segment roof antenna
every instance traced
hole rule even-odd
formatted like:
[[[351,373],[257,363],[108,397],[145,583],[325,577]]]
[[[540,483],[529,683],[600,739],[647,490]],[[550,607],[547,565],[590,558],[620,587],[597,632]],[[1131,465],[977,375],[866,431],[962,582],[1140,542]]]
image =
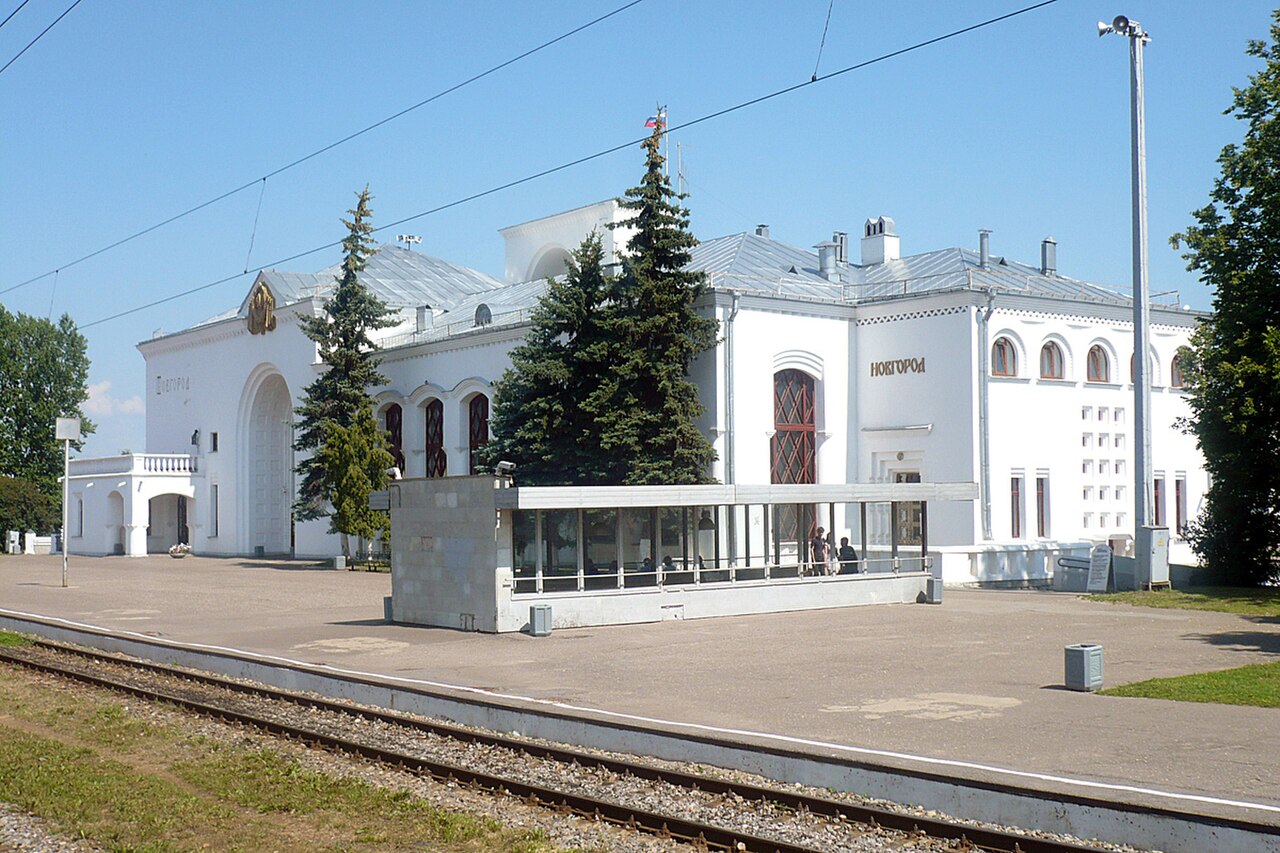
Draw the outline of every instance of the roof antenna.
[[[412,245],[418,244],[422,244],[422,237],[418,235],[400,234],[396,238],[396,242],[404,243],[406,250],[412,251]]]

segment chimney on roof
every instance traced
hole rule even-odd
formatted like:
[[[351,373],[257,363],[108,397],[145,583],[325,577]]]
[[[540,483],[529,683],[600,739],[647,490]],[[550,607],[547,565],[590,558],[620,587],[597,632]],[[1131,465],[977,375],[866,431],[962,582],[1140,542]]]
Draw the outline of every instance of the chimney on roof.
[[[878,264],[900,259],[900,242],[895,230],[894,220],[890,217],[881,216],[874,219],[867,219],[864,225],[864,235],[861,241],[861,262],[863,266]]]
[[[981,269],[988,269],[990,260],[989,239],[991,229],[979,229],[980,242],[979,245],[979,265]]]
[[[836,243],[836,264],[842,267],[847,266],[848,262],[848,237],[847,232],[837,231],[833,233],[832,242]]]
[[[819,263],[819,273],[830,281],[838,281],[837,265],[836,260],[837,244],[833,241],[825,241],[818,244],[813,248],[818,249]]]
[[[761,237],[768,238],[770,237],[769,226],[768,224],[758,224],[755,230],[755,234]]]
[[[1043,240],[1041,244],[1041,274],[1048,275],[1056,274],[1056,242],[1051,235]]]
[[[416,318],[415,329],[416,333],[422,333],[432,328],[434,319],[432,311],[429,305],[421,305],[416,307]]]

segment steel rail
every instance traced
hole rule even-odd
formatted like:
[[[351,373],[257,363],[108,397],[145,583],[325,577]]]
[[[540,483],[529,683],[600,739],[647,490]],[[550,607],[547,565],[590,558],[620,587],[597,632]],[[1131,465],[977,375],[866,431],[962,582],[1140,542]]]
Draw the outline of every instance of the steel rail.
[[[494,733],[481,732],[459,726],[243,682],[148,661],[133,659],[43,640],[32,640],[28,645],[254,696],[262,697],[319,710],[345,714],[485,746],[500,747],[539,758],[611,772],[713,794],[733,795],[749,801],[771,802],[792,811],[936,838],[960,840],[978,849],[1006,853],[1082,853],[1103,848],[986,828],[944,819],[911,815],[877,807],[744,783],[601,756],[564,747],[542,745]],[[502,791],[587,816],[720,849],[803,853],[807,848],[659,815],[641,813],[624,806],[507,780],[449,765],[395,753],[217,707],[21,656],[19,648],[0,650],[0,660],[69,677],[143,698],[158,698],[193,711],[256,726],[276,734],[325,745],[449,781],[462,782],[494,792]]]

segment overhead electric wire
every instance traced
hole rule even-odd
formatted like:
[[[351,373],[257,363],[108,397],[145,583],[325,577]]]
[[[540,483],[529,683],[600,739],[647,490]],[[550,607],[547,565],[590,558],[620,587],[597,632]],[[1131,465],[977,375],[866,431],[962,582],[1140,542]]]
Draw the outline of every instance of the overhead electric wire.
[[[828,30],[834,4],[834,0],[830,0],[819,48],[815,62],[814,70],[811,78],[811,82],[816,80]]]
[[[815,84],[901,56],[921,49],[1025,14],[1055,4],[1059,0],[1044,0],[1026,7],[857,63],[810,80],[774,91],[666,128],[666,133],[691,127],[782,96]],[[387,230],[470,202],[609,155],[638,145],[649,138],[648,134],[454,200],[375,228],[372,233]],[[193,288],[86,323],[79,328],[89,328],[197,293],[228,282],[247,274],[239,272]],[[342,244],[343,240],[336,240],[265,264],[263,268],[274,267]]]
[[[278,175],[424,106],[560,42],[639,4],[645,0],[631,0],[611,11],[555,37],[432,95],[414,104],[263,175],[119,240],[62,265],[57,269],[66,269],[123,245],[252,187],[263,181]],[[53,275],[53,269],[42,274],[0,290],[0,296]]]
[[[30,0],[22,0],[24,1],[17,6],[0,24],[0,28],[3,28]]]
[[[0,68],[0,75],[4,72],[58,23],[77,6],[83,0],[74,0],[74,2],[56,19],[43,30],[16,55]]]

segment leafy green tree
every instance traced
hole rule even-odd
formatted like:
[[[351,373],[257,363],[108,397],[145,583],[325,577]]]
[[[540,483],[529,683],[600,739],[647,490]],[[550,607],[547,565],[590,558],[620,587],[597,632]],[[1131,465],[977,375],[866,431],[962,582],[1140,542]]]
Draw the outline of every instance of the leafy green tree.
[[[614,346],[611,377],[588,396],[583,405],[599,429],[601,453],[621,466],[620,482],[628,484],[694,484],[711,482],[710,467],[717,454],[694,421],[705,411],[688,373],[695,357],[715,345],[718,321],[698,314],[694,306],[706,287],[703,273],[686,270],[697,242],[689,230],[688,210],[681,205],[684,197],[673,192],[663,166],[661,121],[643,145],[646,153],[646,169],[640,185],[627,190],[621,206],[633,214],[620,225],[635,227],[621,273],[612,283],[604,319],[608,339]]]
[[[334,421],[326,421],[323,426],[325,439],[313,456],[324,494],[329,495],[332,509],[330,516],[330,532],[341,534],[343,555],[350,555],[349,536],[354,535],[369,541],[390,531],[388,513],[369,509],[369,497],[372,492],[386,486],[386,471],[393,463],[393,458],[387,447],[387,440],[367,405],[357,413],[349,427],[345,427]]]
[[[88,398],[87,383],[89,364],[86,340],[69,316],[64,315],[57,323],[20,313],[11,313],[0,305],[0,475],[20,478],[34,483],[41,493],[54,500],[54,509],[61,509],[60,479],[63,467],[63,447],[55,437],[55,422],[57,417],[80,417],[82,435],[94,432],[94,424],[83,416],[82,405]],[[78,450],[82,445],[77,441],[73,446]]]
[[[602,267],[603,251],[600,236],[593,232],[570,257],[565,276],[551,280],[531,319],[531,327],[523,343],[512,351],[510,364],[497,384],[491,428],[494,438],[483,450],[484,463],[490,467],[502,459],[517,462],[520,482],[532,485],[557,484],[596,484],[618,480],[617,464],[600,454],[596,425],[582,405],[583,401],[607,376],[610,347],[601,324],[601,306],[610,283]]]
[[[369,478],[371,491],[385,487],[388,461],[375,471],[374,458],[386,452],[386,440],[362,439],[363,418],[372,418],[373,401],[367,389],[388,381],[378,369],[378,361],[370,332],[395,324],[390,311],[358,278],[376,249],[372,237],[369,187],[358,194],[356,207],[349,211],[351,218],[341,220],[349,232],[343,241],[344,256],[334,290],[320,315],[302,320],[302,331],[316,343],[326,369],[305,389],[303,402],[296,411],[299,417],[294,449],[308,455],[296,467],[302,479],[294,509],[297,518],[308,520],[331,516],[336,530],[343,533],[344,554],[348,554],[346,534],[363,535],[360,529],[343,529],[342,525],[359,516],[348,511],[351,496],[342,491],[346,484],[360,482],[360,471]],[[325,446],[331,438],[345,443],[342,452]],[[335,471],[326,466],[341,463],[352,467],[353,471]],[[358,458],[350,455],[358,450],[366,455]]]
[[[1225,146],[1218,159],[1221,169],[1206,206],[1192,213],[1197,223],[1171,239],[1176,248],[1185,242],[1188,267],[1214,288],[1213,315],[1195,332],[1184,372],[1192,415],[1190,423],[1212,478],[1203,513],[1192,530],[1192,543],[1207,565],[1230,583],[1251,585],[1277,578],[1280,554],[1280,14],[1274,12],[1270,42],[1252,41],[1246,52],[1266,63],[1243,88],[1235,89],[1233,103],[1226,112],[1247,124],[1242,144]]]
[[[59,527],[61,522],[59,507],[49,496],[41,492],[32,481],[0,475],[0,531],[14,530],[21,531],[33,530],[39,533],[47,533]]]

